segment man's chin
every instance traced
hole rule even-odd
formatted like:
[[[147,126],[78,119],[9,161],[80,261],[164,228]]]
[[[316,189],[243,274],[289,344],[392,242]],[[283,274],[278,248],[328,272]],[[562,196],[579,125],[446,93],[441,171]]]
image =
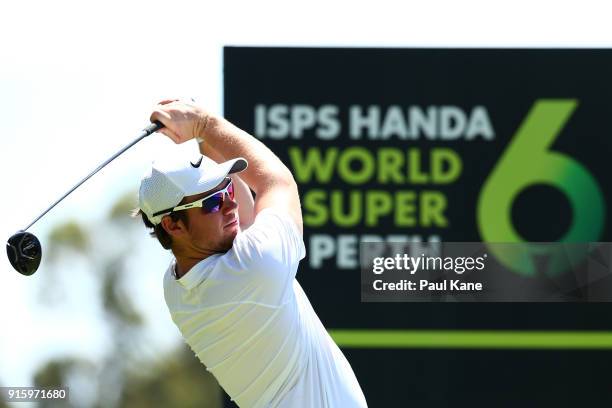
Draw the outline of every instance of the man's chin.
[[[239,232],[239,228],[238,228],[234,230],[222,241],[221,246],[223,251],[225,252],[231,249],[233,245],[234,240]]]

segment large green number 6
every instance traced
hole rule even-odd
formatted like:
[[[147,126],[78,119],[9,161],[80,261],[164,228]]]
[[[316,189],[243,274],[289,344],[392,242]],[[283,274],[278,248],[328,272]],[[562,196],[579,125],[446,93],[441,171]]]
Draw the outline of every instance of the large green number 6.
[[[483,186],[477,206],[477,217],[480,234],[484,242],[495,243],[525,243],[512,224],[511,215],[512,204],[520,192],[531,185],[544,184],[552,186],[564,193],[570,202],[573,215],[572,225],[559,242],[580,242],[597,241],[601,234],[604,222],[604,204],[601,191],[593,177],[584,166],[565,154],[548,150],[577,106],[577,100],[559,99],[561,100],[537,100]],[[548,263],[549,272],[559,272],[568,262],[558,258],[562,254],[550,252],[551,245],[528,244],[528,246],[512,245],[491,248],[495,255],[504,265],[521,274],[532,277],[536,272],[533,255],[552,255]]]

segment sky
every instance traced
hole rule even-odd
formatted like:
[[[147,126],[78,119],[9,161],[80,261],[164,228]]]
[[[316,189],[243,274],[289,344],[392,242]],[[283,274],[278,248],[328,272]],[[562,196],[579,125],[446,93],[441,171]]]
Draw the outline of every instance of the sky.
[[[133,139],[146,124],[155,102],[170,97],[190,97],[213,112],[222,112],[222,49],[224,45],[259,46],[443,47],[612,47],[609,2],[589,0],[573,1],[419,1],[242,1],[220,2],[190,1],[20,1],[3,2],[0,7],[0,171],[2,186],[0,236],[6,238],[32,221],[40,212],[105,159]],[[101,356],[111,340],[98,330],[99,310],[87,300],[95,287],[85,275],[64,276],[61,283],[79,289],[71,291],[65,308],[58,310],[37,306],[35,300],[46,269],[44,258],[38,273],[28,278],[17,274],[3,255],[0,264],[0,384],[25,387],[42,359],[76,350],[86,356]],[[136,190],[140,177],[153,158],[169,153],[198,152],[193,142],[177,146],[160,134],[145,139],[100,172],[30,229],[41,238],[54,226],[71,217],[89,224],[101,219],[119,196]],[[160,282],[169,256],[153,240],[143,241],[142,247],[134,248],[134,286],[146,313],[157,322],[151,329],[160,343],[151,347],[170,348],[181,340],[165,309]],[[65,264],[66,274],[83,269],[78,258]]]

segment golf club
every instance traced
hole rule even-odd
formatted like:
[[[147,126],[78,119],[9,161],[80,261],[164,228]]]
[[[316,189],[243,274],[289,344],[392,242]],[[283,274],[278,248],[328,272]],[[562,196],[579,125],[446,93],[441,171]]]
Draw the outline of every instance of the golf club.
[[[26,231],[35,223],[77,188],[108,164],[131,147],[147,136],[148,136],[164,127],[160,122],[154,122],[149,125],[130,143],[101,164],[56,201],[48,208],[37,217],[27,226],[10,237],[6,245],[7,255],[11,264],[15,270],[24,275],[28,276],[35,273],[40,263],[42,255],[42,248],[40,242],[35,235]]]

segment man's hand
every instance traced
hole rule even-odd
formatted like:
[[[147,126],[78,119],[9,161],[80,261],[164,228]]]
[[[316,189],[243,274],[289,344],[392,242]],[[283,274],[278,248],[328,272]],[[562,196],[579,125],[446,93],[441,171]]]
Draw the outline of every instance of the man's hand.
[[[165,127],[159,131],[171,139],[178,144],[182,143],[197,137],[203,137],[210,115],[192,102],[176,99],[168,99],[160,102],[156,107],[150,117],[151,122],[160,121]]]

